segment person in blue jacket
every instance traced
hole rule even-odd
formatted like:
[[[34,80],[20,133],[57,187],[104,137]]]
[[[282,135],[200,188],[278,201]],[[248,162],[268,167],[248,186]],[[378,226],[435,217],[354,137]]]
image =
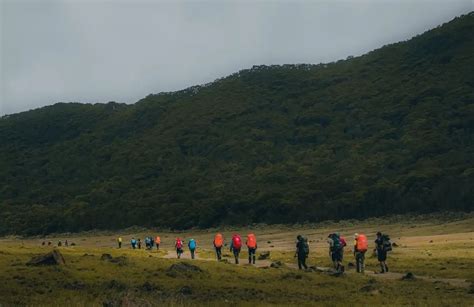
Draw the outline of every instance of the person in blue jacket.
[[[190,251],[191,255],[191,258],[194,259],[195,259],[195,251],[197,247],[197,244],[195,240],[194,239],[190,239],[188,242],[188,247]]]

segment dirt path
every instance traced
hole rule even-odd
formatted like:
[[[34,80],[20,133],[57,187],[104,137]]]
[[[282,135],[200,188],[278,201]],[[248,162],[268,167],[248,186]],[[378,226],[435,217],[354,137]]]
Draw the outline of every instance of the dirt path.
[[[472,284],[464,279],[448,278],[441,278],[422,276],[417,275],[415,278],[429,282],[436,283],[445,283],[455,287],[468,289]],[[366,271],[365,275],[371,276],[377,278],[388,280],[400,280],[406,275],[402,273],[391,272],[380,274],[370,271]],[[267,260],[258,260],[254,266],[260,268],[270,267],[273,261]],[[167,259],[177,259],[176,251],[167,251],[166,255],[161,258]],[[216,261],[216,258],[210,258],[200,257],[198,252],[195,255],[195,260],[200,261]],[[191,260],[191,255],[189,251],[186,251],[182,254],[180,259],[187,260]],[[326,267],[319,267],[314,267],[317,271],[326,272],[331,272],[333,269]],[[297,264],[293,263],[283,263],[287,268],[294,269],[298,269]],[[239,266],[248,266],[247,259],[240,259]],[[233,258],[223,258],[229,260],[229,262],[233,263]],[[345,274],[356,274],[358,273],[349,271]]]

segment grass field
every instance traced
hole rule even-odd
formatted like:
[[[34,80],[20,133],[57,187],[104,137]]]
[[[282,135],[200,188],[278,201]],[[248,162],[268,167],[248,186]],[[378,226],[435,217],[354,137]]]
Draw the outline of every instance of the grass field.
[[[40,246],[44,238],[4,238],[0,240],[0,306],[37,305],[124,306],[173,305],[265,305],[269,304],[286,305],[404,305],[436,306],[443,305],[474,306],[474,214],[458,216],[409,218],[374,219],[361,222],[347,221],[314,225],[284,226],[256,226],[249,229],[226,229],[222,231],[227,239],[235,231],[244,236],[250,231],[256,232],[259,244],[257,255],[263,251],[271,251],[271,260],[258,261],[256,266],[245,264],[247,254],[244,249],[241,255],[241,265],[215,261],[211,246],[214,230],[173,233],[161,231],[162,244],[161,251],[131,250],[128,242],[132,236],[143,239],[145,235],[157,235],[156,231],[132,233],[95,233],[53,236],[46,238],[55,244],[60,240],[74,242],[76,246],[58,248],[66,260],[66,265],[54,266],[27,266],[26,262],[33,256],[47,252],[53,248]],[[398,245],[389,256],[388,262],[392,272],[388,274],[373,274],[378,269],[376,259],[367,254],[366,275],[357,274],[350,267],[343,276],[335,277],[323,272],[305,272],[296,270],[293,255],[296,234],[306,235],[310,242],[311,253],[307,263],[320,267],[330,266],[325,239],[330,232],[339,231],[351,242],[354,232],[366,233],[372,243],[377,230],[388,233]],[[174,259],[173,243],[176,235],[185,239],[194,238],[199,242],[198,260]],[[189,263],[198,267],[201,271],[194,271],[187,267],[169,268],[174,264]],[[414,272],[416,279],[407,281],[400,278],[407,272]],[[124,240],[124,246],[120,249],[116,248],[115,239],[120,235]],[[110,253],[117,261],[100,260],[103,253]],[[347,267],[348,262],[354,262],[348,247],[344,261]],[[285,265],[280,268],[268,267],[274,261],[282,261]],[[229,251],[225,250],[226,259],[231,260]],[[190,258],[187,251],[183,258]]]

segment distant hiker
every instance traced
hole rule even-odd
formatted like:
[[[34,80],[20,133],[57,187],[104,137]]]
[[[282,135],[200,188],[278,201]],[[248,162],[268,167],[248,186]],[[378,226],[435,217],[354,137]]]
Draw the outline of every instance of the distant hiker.
[[[249,235],[248,233],[246,244],[248,248],[248,258],[249,264],[252,264],[252,260],[254,265],[255,264],[256,256],[257,243],[255,234],[251,233]]]
[[[62,246],[62,242],[60,240],[58,243],[58,247],[61,247]]]
[[[122,238],[120,237],[117,238],[118,248],[121,248],[122,244]]]
[[[309,245],[307,239],[300,235],[297,236],[296,251],[295,256],[297,256],[298,262],[298,267],[301,271],[302,268],[307,269],[306,260],[309,254]]]
[[[230,251],[234,253],[233,254],[235,259],[235,264],[239,264],[239,255],[241,250],[242,244],[241,236],[237,234],[234,234],[231,241],[230,247]]]
[[[130,242],[131,243],[131,247],[134,249],[136,249],[137,245],[137,240],[134,238],[132,238]]]
[[[155,240],[155,244],[157,248],[158,251],[159,249],[159,247],[161,243],[161,238],[158,236],[156,236]]]
[[[68,247],[69,246],[68,241],[69,240],[65,240],[65,246]]]
[[[177,239],[176,237],[175,247],[177,255],[178,260],[179,259],[183,253],[183,241],[178,237]]]
[[[191,258],[194,259],[195,259],[195,251],[197,247],[197,244],[195,240],[191,238],[188,242],[188,247],[190,251],[191,254]]]
[[[340,235],[337,233],[333,233],[328,236],[329,250],[329,254],[332,260],[334,267],[337,271],[344,272],[344,266],[342,265],[343,253],[343,244],[340,239]]]
[[[377,239],[375,240],[376,248],[375,250],[377,254],[377,258],[380,264],[381,269],[380,273],[384,273],[389,271],[388,267],[386,263],[387,255],[388,252],[392,250],[392,245],[389,236],[380,232],[377,232]]]
[[[50,241],[48,241],[48,246],[51,246],[52,244],[52,242]]]
[[[42,243],[42,246],[45,246],[46,242],[44,240]]]
[[[150,239],[149,237],[145,237],[145,246],[148,251],[150,248],[150,243],[151,245]]]
[[[223,244],[224,240],[222,234],[218,233],[215,236],[213,243],[213,247],[214,246],[217,258],[217,260],[221,260],[222,256],[222,252],[221,251]]]
[[[141,249],[141,240],[139,237],[137,241],[138,247],[138,249]]]
[[[364,263],[365,259],[365,254],[368,248],[368,244],[367,237],[363,234],[361,234],[355,233],[354,238],[354,254],[356,261],[356,269],[358,273],[364,273],[364,269],[365,267]]]

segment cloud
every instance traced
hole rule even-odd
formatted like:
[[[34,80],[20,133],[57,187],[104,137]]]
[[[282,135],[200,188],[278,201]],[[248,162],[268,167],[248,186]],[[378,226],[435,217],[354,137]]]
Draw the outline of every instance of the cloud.
[[[256,64],[313,63],[327,62],[353,55],[359,55],[388,43],[404,40],[472,10],[472,1],[239,1],[24,1],[4,0],[1,5],[1,79],[0,114],[14,113],[62,101],[99,102],[115,101],[132,103],[150,93],[177,90],[196,84],[205,83]]]

